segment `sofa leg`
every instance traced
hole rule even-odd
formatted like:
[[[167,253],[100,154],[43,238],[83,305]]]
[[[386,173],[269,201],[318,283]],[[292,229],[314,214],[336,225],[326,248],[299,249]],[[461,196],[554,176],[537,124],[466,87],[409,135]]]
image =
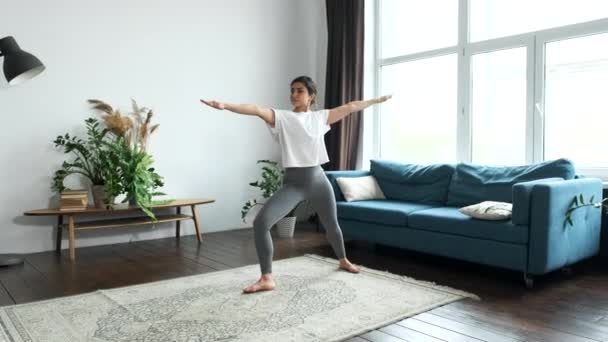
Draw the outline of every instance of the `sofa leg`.
[[[526,288],[531,289],[534,287],[534,277],[531,275],[524,272],[523,277],[524,275],[524,280]]]
[[[562,274],[567,276],[571,276],[573,274],[573,270],[571,266],[566,266],[561,269]]]

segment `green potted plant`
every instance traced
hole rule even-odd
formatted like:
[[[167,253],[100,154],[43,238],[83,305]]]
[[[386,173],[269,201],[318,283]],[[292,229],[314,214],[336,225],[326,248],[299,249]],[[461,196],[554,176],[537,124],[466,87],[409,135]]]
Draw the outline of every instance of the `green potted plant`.
[[[128,144],[122,137],[118,137],[116,144],[113,145],[113,151],[111,164],[115,166],[118,171],[118,178],[115,187],[111,187],[108,183],[106,188],[109,193],[116,196],[122,194],[126,195],[124,201],[132,205],[137,205],[153,219],[155,215],[151,212],[150,207],[155,204],[167,203],[171,201],[157,201],[153,200],[154,197],[164,195],[164,193],[155,190],[164,185],[162,178],[155,170],[152,166],[153,160],[151,156],[146,152]]]
[[[112,172],[113,178],[104,185],[110,196],[126,195],[124,201],[132,205],[138,205],[149,217],[156,219],[151,209],[151,205],[171,202],[171,200],[156,201],[152,198],[165,194],[155,190],[164,185],[161,177],[152,166],[153,160],[146,150],[148,138],[160,125],[151,125],[153,110],[138,106],[135,100],[132,100],[133,112],[126,116],[105,102],[98,100],[88,100],[94,109],[104,112],[103,120],[114,138],[109,146],[111,151],[108,155],[107,166]]]
[[[264,204],[273,194],[281,188],[284,174],[284,170],[280,167],[278,162],[269,160],[258,160],[256,164],[263,164],[261,168],[262,172],[261,175],[262,179],[249,183],[250,186],[258,188],[262,191],[262,199],[256,198],[252,198],[245,203],[241,210],[241,218],[246,224],[247,215],[253,207]],[[276,223],[277,231],[280,237],[289,237],[293,236],[296,219],[295,213],[297,206],[296,206],[283,218]]]
[[[68,133],[58,136],[54,141],[55,147],[63,149],[64,153],[73,155],[73,159],[69,161],[64,161],[59,169],[55,173],[52,182],[52,189],[59,193],[67,189],[64,184],[65,178],[74,174],[78,174],[87,178],[92,184],[92,189],[95,208],[103,208],[107,199],[104,193],[104,188],[107,178],[112,176],[108,166],[108,162],[110,150],[108,147],[109,138],[108,136],[109,130],[105,128],[101,128],[99,122],[94,118],[89,118],[85,121],[86,127],[86,140],[80,138],[76,136],[72,136]]]
[[[66,177],[72,174],[79,174],[89,179],[93,185],[93,194],[95,206],[99,208],[110,207],[114,205],[114,199],[121,194],[126,194],[124,202],[138,206],[155,221],[155,216],[151,210],[151,205],[171,202],[171,200],[153,201],[154,196],[165,195],[155,190],[163,185],[162,177],[152,168],[153,160],[146,150],[148,138],[159,126],[150,124],[154,113],[151,109],[139,107],[136,102],[132,100],[133,112],[128,116],[123,115],[108,104],[99,100],[88,100],[93,108],[104,113],[103,120],[106,127],[102,127],[97,119],[93,118],[86,119],[87,135],[87,140],[66,134],[55,139],[55,146],[63,148],[64,152],[74,154],[74,159],[63,163],[61,168],[55,172],[52,188],[58,192],[65,191],[64,181]]]

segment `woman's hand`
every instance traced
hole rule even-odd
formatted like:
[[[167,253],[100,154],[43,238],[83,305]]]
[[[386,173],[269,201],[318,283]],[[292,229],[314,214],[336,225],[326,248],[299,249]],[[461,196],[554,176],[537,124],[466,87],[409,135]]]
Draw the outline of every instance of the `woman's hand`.
[[[200,100],[201,102],[213,108],[220,110],[224,110],[225,108],[225,104],[214,100],[208,101],[201,99]]]
[[[236,113],[241,114],[248,115],[257,116],[261,118],[265,121],[274,126],[274,113],[271,109],[267,108],[262,108],[257,105],[253,104],[236,104],[221,102],[213,100],[206,100],[200,99],[201,102],[206,105],[219,110],[225,110]]]
[[[387,95],[376,98],[376,103],[382,103],[392,98],[392,94],[388,95]]]
[[[331,108],[329,112],[327,124],[330,125],[336,122],[342,120],[346,116],[352,113],[360,111],[365,109],[373,105],[382,103],[392,98],[392,94],[368,100],[362,101],[353,101],[341,106],[332,109]]]

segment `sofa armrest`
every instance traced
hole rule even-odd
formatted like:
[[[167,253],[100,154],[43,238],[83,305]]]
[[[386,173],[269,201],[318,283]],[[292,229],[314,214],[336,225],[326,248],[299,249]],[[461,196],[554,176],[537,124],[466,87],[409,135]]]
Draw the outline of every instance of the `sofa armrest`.
[[[553,178],[547,178],[513,184],[512,193],[512,202],[513,206],[512,211],[512,220],[513,224],[522,225],[529,225],[530,211],[531,211],[530,204],[531,194],[534,187],[538,184],[561,181],[565,180],[562,178],[557,177]]]
[[[335,194],[336,201],[345,201],[342,193],[336,181],[336,178],[341,177],[362,177],[370,175],[370,171],[366,170],[347,170],[345,171],[325,171],[325,173],[330,182]]]
[[[596,200],[600,200],[602,196],[602,180],[595,178],[584,178],[538,184],[533,187],[531,194],[531,207],[529,231],[528,262],[528,274],[543,274],[597,254],[599,250],[601,223],[601,209],[589,206],[575,210],[571,216],[573,225],[565,225],[565,214],[572,204],[574,196],[582,194],[586,200],[593,196]]]

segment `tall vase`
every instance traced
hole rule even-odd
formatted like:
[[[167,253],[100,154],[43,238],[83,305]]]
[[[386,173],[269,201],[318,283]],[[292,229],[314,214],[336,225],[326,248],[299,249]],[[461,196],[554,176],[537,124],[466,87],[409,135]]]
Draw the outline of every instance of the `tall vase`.
[[[102,209],[106,208],[106,205],[105,201],[107,196],[103,185],[94,185],[92,188],[93,199],[94,205],[95,208]]]
[[[296,216],[291,216],[293,217],[285,217],[279,220],[276,224],[277,232],[280,238],[288,238],[293,237],[296,220]]]

